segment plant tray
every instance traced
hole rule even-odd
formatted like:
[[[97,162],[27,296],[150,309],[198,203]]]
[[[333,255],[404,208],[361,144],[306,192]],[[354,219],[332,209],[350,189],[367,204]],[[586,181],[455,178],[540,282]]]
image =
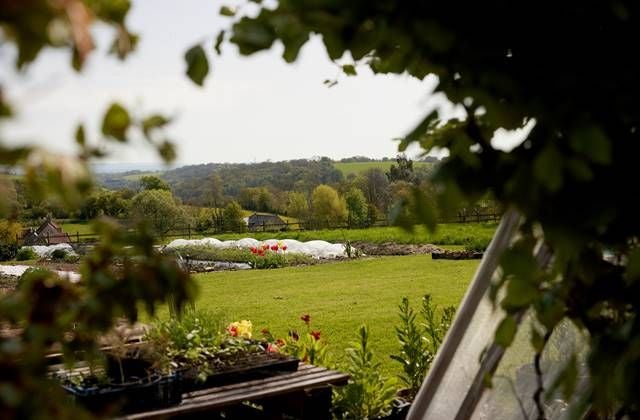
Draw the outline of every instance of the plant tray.
[[[161,376],[155,375],[142,380],[125,384],[95,385],[78,385],[67,383],[61,385],[72,398],[75,403],[83,406],[90,411],[96,414],[105,413],[132,413],[179,404],[182,400],[182,390],[180,376],[176,374]]]
[[[205,381],[197,381],[197,371],[194,369],[189,369],[183,372],[183,391],[185,392],[212,387],[221,386],[245,381],[265,378],[283,373],[297,371],[300,360],[294,357],[277,353],[265,353],[253,353],[245,355],[238,359],[231,365],[222,367],[217,367],[213,373],[209,375]]]
[[[439,253],[432,253],[431,256],[433,260],[439,259],[452,260],[459,260],[480,259],[483,257],[483,253],[479,252],[450,251]]]

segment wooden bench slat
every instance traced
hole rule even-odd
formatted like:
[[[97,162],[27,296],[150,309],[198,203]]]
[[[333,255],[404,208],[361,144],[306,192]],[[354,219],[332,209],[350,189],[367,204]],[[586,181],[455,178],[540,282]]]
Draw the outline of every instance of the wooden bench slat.
[[[286,380],[290,378],[294,378],[301,375],[306,375],[318,372],[327,372],[328,369],[311,365],[301,364],[300,365],[297,371],[283,373],[265,378],[251,380],[249,381],[237,383],[190,392],[185,394],[185,398],[192,398],[216,392],[222,392],[227,390],[231,390],[239,388],[245,388],[257,385],[264,385],[265,381],[270,382],[280,380]]]
[[[238,388],[230,390],[226,390],[205,395],[201,395],[196,397],[187,397],[186,400],[189,403],[194,402],[220,400],[233,397],[237,395],[241,396],[266,389],[278,389],[284,385],[293,389],[304,388],[308,383],[319,384],[331,383],[336,380],[345,375],[338,372],[320,372],[315,374],[302,376],[260,384],[249,387]]]
[[[133,414],[124,418],[133,420],[137,419],[166,418],[170,416],[220,408],[241,403],[250,400],[257,400],[301,391],[333,384],[345,384],[348,380],[350,375],[340,372],[305,364],[301,364],[298,371],[273,377],[203,390],[185,394],[183,401],[180,405],[159,410]]]

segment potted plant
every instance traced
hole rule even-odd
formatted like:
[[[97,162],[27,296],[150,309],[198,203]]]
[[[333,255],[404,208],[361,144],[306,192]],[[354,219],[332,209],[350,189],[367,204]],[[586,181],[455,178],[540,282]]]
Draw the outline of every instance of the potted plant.
[[[171,365],[180,372],[183,388],[187,391],[263,377],[279,371],[291,371],[297,369],[298,359],[270,352],[269,344],[252,339],[252,323],[246,320],[232,323],[225,327],[221,317],[206,311],[185,311],[183,316],[155,322],[145,338],[157,348],[163,349],[165,357],[169,360]]]
[[[90,361],[88,371],[72,371],[62,375],[62,386],[72,397],[75,402],[82,405],[90,411],[103,414],[130,413],[177,404],[182,400],[179,373],[169,369],[164,358],[157,356],[161,354],[148,343],[128,343],[125,336],[115,330],[104,338],[106,346],[102,350],[101,360],[97,363]]]

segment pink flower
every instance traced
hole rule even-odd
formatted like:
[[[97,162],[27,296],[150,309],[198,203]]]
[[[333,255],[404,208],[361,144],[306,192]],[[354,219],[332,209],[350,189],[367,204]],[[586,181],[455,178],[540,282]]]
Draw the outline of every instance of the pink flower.
[[[321,332],[319,331],[311,331],[310,334],[317,342],[320,338]]]
[[[269,353],[275,353],[279,352],[279,350],[277,346],[270,343],[269,343],[266,350]]]

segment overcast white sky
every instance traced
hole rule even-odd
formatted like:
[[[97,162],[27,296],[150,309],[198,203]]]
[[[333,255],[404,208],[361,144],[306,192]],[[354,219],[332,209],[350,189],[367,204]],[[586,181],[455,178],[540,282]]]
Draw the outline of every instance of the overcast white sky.
[[[68,53],[49,49],[23,74],[13,75],[6,69],[12,51],[0,50],[0,80],[17,109],[18,117],[3,129],[5,141],[39,143],[52,150],[62,152],[73,150],[73,133],[78,122],[87,123],[92,138],[97,140],[100,118],[110,101],[119,101],[140,114],[158,111],[177,117],[168,132],[178,145],[179,163],[246,162],[328,156],[335,159],[355,155],[375,157],[395,156],[398,144],[391,140],[407,133],[426,111],[436,105],[444,107],[445,113],[452,114],[452,108],[440,98],[429,95],[435,84],[434,77],[422,81],[406,76],[375,75],[361,67],[357,77],[339,76],[339,84],[329,89],[322,82],[337,75],[339,68],[328,59],[320,39],[316,38],[304,47],[297,62],[291,66],[281,60],[281,47],[249,57],[241,57],[233,45],[226,46],[221,57],[210,54],[212,70],[203,89],[195,85],[185,76],[184,52],[198,40],[207,39],[205,46],[212,53],[213,38],[220,28],[228,25],[229,21],[218,16],[219,2],[211,0],[161,0],[147,1],[135,0],[127,22],[132,31],[140,33],[141,39],[137,51],[123,63],[104,53],[113,35],[105,28],[97,28],[95,32],[98,48],[80,75],[70,69]],[[156,154],[141,142],[115,151],[108,162],[157,162]]]

